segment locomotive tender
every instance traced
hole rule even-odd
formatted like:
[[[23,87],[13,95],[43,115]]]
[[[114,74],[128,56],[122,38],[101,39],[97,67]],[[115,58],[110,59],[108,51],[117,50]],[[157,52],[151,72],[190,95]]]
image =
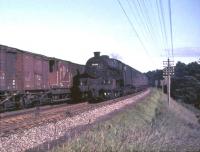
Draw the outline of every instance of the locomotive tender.
[[[14,48],[2,45],[0,45],[0,112],[11,110],[20,109],[30,107],[37,105],[47,104],[52,103],[56,103],[68,100],[70,97],[70,89],[73,84],[73,78],[77,73],[77,69],[81,74],[84,70],[84,66],[70,62],[33,53],[24,51]]]
[[[85,71],[84,73],[79,75],[78,78],[78,86],[80,93],[81,99],[92,99],[92,101],[99,100],[109,99],[118,97],[120,96],[137,92],[146,88],[148,84],[148,79],[145,75],[133,68],[125,64],[118,60],[107,57],[109,56],[104,55],[100,56],[100,52],[94,52],[94,57],[90,58],[87,62],[85,66]]]

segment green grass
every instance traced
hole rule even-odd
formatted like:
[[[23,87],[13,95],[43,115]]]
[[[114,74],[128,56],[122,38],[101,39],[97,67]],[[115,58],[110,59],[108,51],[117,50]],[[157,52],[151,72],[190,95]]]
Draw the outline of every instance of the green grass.
[[[166,99],[160,91],[153,89],[148,97],[141,102],[136,104],[132,109],[126,109],[125,111],[118,114],[111,119],[97,124],[91,129],[86,131],[82,134],[68,141],[60,147],[55,147],[51,152],[92,152],[96,151],[100,152],[109,151],[151,151],[196,151],[200,150],[200,135],[198,126],[189,123],[178,117],[176,111],[169,109],[166,105]]]

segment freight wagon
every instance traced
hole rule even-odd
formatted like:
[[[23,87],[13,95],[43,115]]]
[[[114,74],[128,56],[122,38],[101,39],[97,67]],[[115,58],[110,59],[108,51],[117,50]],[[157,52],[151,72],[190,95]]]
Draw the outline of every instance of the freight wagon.
[[[73,77],[78,73],[76,71],[83,72],[85,66],[62,60],[54,58],[47,57],[42,55],[29,52],[6,46],[0,45],[0,111],[10,110],[31,107],[37,105],[61,102],[69,99],[70,93],[70,89],[73,84]]]

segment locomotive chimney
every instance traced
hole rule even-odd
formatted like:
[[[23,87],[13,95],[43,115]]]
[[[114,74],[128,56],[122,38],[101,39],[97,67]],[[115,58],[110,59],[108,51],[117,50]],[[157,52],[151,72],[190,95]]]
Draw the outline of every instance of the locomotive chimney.
[[[94,52],[94,57],[99,57],[100,56],[100,52]]]

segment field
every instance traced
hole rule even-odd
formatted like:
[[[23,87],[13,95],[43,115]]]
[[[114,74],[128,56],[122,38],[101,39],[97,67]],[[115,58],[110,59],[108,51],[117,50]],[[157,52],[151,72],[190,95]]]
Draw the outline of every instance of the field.
[[[103,122],[99,122],[81,134],[76,136],[62,145],[53,149],[52,152],[71,152],[75,151],[89,152],[120,151],[122,152],[127,151],[193,151],[200,151],[200,126],[196,117],[197,111],[195,114],[191,111],[179,104],[172,100],[169,108],[166,98],[160,91],[153,89],[150,95],[142,101],[133,106],[126,109],[122,112],[119,113],[110,119]]]

